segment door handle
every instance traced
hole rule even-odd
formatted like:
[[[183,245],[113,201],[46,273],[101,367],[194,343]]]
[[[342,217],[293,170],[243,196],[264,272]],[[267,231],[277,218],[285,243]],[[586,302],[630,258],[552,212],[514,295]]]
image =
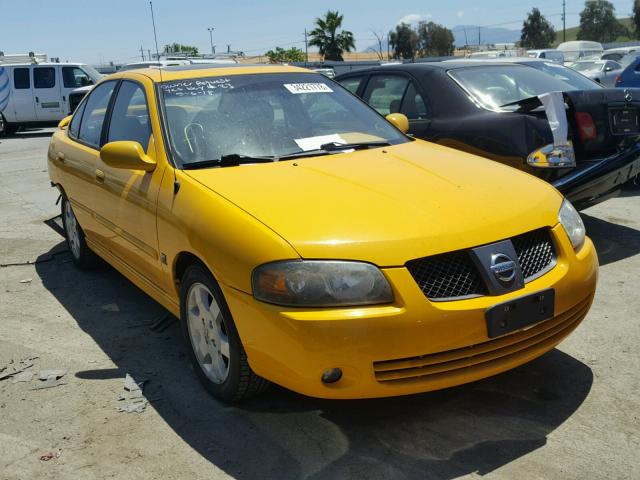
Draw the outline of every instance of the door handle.
[[[104,182],[105,175],[103,171],[99,169],[96,169],[95,172],[95,176],[97,181],[100,183]]]
[[[65,154],[62,152],[58,152],[56,156],[56,159],[63,163],[64,163],[65,159]]]
[[[66,96],[63,95],[62,99],[63,97],[63,102],[66,102]]]
[[[35,97],[36,103],[39,103],[39,97],[37,96]]]

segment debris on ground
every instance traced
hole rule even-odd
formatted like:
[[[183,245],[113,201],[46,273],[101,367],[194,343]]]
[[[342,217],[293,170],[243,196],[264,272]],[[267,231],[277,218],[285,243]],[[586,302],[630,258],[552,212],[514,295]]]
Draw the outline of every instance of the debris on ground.
[[[32,278],[26,278],[28,279],[23,279],[18,283],[24,283],[22,284],[30,283],[32,282]]]
[[[160,333],[168,329],[176,321],[176,317],[169,313],[163,317],[155,322],[150,326],[150,330]]]
[[[20,360],[12,360],[6,365],[0,368],[0,381],[12,377],[17,374],[20,373],[34,365],[34,360],[39,357],[28,357]]]
[[[34,375],[34,372],[30,371],[24,371],[14,375],[12,379],[12,383],[29,382],[31,381]]]
[[[67,372],[67,370],[59,369],[50,369],[46,370],[41,370],[38,375],[39,382],[31,389],[36,390],[49,388],[56,387],[67,383],[61,380]]]
[[[40,456],[40,460],[43,461],[47,461],[51,460],[55,458],[57,459],[61,456],[62,450],[58,449],[56,452],[50,451]]]
[[[116,408],[119,412],[134,413],[140,413],[145,409],[148,404],[148,400],[143,396],[143,392],[142,390],[147,380],[143,379],[136,381],[132,376],[127,373],[125,378],[124,387],[124,392],[118,397],[118,401],[123,401],[124,403]]]

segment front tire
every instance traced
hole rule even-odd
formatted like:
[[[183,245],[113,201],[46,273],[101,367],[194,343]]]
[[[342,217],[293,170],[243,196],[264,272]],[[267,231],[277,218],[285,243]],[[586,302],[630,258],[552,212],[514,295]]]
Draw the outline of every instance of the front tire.
[[[246,355],[231,315],[220,289],[212,275],[202,265],[191,265],[185,272],[182,279],[180,292],[181,324],[193,366],[203,386],[215,397],[225,402],[231,403],[240,401],[260,393],[269,385],[268,381],[254,374],[248,363]]]
[[[71,204],[65,195],[63,195],[61,205],[63,223],[67,244],[73,260],[76,266],[83,269],[88,269],[94,267],[97,262],[97,258],[94,252],[87,246],[84,233],[77,220],[72,208]]]

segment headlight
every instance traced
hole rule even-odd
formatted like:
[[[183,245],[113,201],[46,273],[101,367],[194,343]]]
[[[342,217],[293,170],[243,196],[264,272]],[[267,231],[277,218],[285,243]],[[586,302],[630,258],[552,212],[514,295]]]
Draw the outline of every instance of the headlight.
[[[325,307],[367,305],[393,302],[393,295],[390,285],[380,270],[372,264],[346,261],[282,261],[266,264],[258,267],[254,270],[252,278],[253,295],[256,299],[270,303],[287,306]]]
[[[576,165],[574,149],[571,142],[567,142],[569,144],[557,146],[550,144],[543,147],[530,153],[527,159],[527,163],[533,167],[544,168],[562,168],[575,167]]]
[[[560,209],[558,218],[569,238],[574,249],[577,250],[582,246],[585,240],[585,236],[586,232],[585,227],[579,214],[577,211],[569,201],[565,199]]]

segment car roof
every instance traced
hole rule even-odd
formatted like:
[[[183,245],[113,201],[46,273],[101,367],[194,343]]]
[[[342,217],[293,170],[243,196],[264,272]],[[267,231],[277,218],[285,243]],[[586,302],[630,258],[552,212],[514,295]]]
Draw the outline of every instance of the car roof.
[[[0,60],[0,67],[27,67],[32,66],[36,67],[45,66],[86,66],[86,64],[82,62],[45,62],[33,63],[29,62],[15,63],[4,63]]]
[[[142,74],[148,77],[155,82],[160,82],[194,78],[213,77],[217,76],[234,75],[262,74],[267,73],[317,73],[310,70],[297,67],[277,65],[222,64],[191,64],[184,65],[150,68],[146,68],[134,69],[116,73],[108,76],[107,78],[122,78],[132,74]]]

